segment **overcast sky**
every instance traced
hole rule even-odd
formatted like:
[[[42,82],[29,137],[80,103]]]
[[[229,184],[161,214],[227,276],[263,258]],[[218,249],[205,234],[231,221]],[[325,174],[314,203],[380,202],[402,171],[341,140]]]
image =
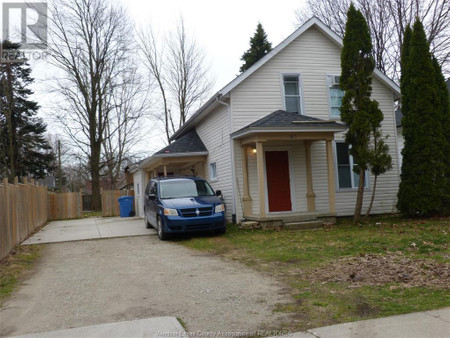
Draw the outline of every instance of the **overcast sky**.
[[[198,43],[204,50],[211,74],[215,79],[215,85],[211,94],[223,87],[236,76],[242,63],[239,58],[249,47],[249,39],[255,32],[257,23],[261,22],[273,47],[279,43],[296,29],[296,11],[304,6],[305,0],[281,0],[277,1],[237,0],[220,1],[200,0],[117,0],[126,7],[131,18],[138,27],[150,22],[153,28],[162,32],[167,32],[174,28],[177,20],[182,16],[188,32],[195,36]],[[46,120],[50,133],[58,133],[58,125],[52,121],[51,103],[57,99],[48,93],[49,79],[54,71],[44,62],[31,62],[36,83],[33,87],[35,91],[35,99],[41,106],[41,116]],[[148,135],[140,146],[149,155],[164,146],[162,132],[159,136],[154,133]]]

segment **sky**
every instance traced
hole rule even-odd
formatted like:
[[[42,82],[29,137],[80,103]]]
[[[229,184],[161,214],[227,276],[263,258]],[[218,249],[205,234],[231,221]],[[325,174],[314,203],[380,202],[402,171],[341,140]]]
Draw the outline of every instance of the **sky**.
[[[173,29],[181,16],[189,33],[195,37],[197,42],[205,53],[205,59],[209,67],[210,73],[216,81],[211,94],[223,87],[236,76],[242,63],[239,58],[249,47],[249,39],[254,34],[258,21],[262,24],[273,47],[278,44],[296,29],[296,11],[304,7],[306,0],[281,0],[275,1],[257,0],[230,0],[223,2],[211,0],[114,0],[123,4],[136,27],[144,26],[150,23],[154,30],[164,33]],[[50,79],[55,71],[45,61],[31,61],[32,75],[36,80],[32,88],[35,92],[34,98],[41,106],[40,116],[46,121],[50,133],[57,134],[62,132],[59,125],[52,119],[52,103],[59,98],[50,92]],[[165,146],[162,133],[149,132],[137,147],[147,156]],[[150,129],[151,121],[146,121],[142,127]]]

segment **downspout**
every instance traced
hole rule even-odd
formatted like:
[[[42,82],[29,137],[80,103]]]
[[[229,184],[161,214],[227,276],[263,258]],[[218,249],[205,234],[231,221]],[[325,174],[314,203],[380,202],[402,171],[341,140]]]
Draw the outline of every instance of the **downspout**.
[[[232,167],[231,165],[232,173],[232,183],[233,205],[233,210],[232,219],[233,223],[236,223],[237,219],[236,210],[236,204],[237,206],[236,200],[237,196],[236,191],[236,185],[235,160],[234,145],[231,137],[232,129],[232,125],[231,108],[230,104],[227,103],[220,100],[221,95],[216,98],[217,102],[221,104],[226,106],[228,110],[229,122],[229,129],[230,147],[231,155]]]

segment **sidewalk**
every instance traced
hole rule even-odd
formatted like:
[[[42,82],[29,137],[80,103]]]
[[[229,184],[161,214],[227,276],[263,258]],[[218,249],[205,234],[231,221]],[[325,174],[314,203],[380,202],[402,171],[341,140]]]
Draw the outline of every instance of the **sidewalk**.
[[[341,324],[318,328],[291,334],[288,337],[307,338],[376,338],[384,337],[395,338],[443,338],[450,337],[450,308],[428,311],[348,323]],[[96,338],[107,337],[157,337],[168,336],[172,337],[191,336],[202,336],[201,332],[187,333],[175,317],[156,317],[146,319],[98,325],[19,336],[23,338],[47,338],[66,337],[70,338],[83,337],[92,337]]]
[[[308,338],[333,338],[337,337],[368,338],[382,337],[397,338],[441,338],[450,337],[450,307],[444,309],[400,315],[376,319],[367,320],[335,325],[308,330],[305,332],[294,333],[291,337]]]
[[[67,338],[74,338],[85,337],[96,338],[111,337],[124,338],[128,337],[132,338],[157,337],[162,337],[169,333],[176,334],[185,332],[178,320],[174,317],[157,317],[145,319],[97,325],[70,329],[19,336],[16,337],[25,338],[58,338],[62,337]]]

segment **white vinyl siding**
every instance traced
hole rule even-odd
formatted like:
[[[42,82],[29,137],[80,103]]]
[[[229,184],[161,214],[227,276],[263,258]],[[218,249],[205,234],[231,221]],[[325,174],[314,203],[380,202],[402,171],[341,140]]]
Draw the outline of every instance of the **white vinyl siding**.
[[[232,163],[231,159],[229,123],[228,109],[225,105],[220,107],[210,112],[208,116],[199,123],[195,127],[198,134],[208,151],[208,156],[207,163],[216,163],[216,179],[212,178],[209,165],[207,169],[208,176],[207,178],[214,190],[221,190],[226,204],[226,219],[230,220],[233,213],[233,208]]]

